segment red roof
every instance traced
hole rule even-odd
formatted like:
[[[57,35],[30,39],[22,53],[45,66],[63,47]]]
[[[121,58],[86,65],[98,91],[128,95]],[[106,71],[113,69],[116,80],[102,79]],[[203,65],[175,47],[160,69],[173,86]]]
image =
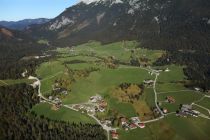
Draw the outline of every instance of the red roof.
[[[144,128],[145,126],[145,124],[143,123],[139,123],[140,128]]]
[[[132,123],[131,125],[130,123],[130,127],[133,128],[138,127],[136,125]]]

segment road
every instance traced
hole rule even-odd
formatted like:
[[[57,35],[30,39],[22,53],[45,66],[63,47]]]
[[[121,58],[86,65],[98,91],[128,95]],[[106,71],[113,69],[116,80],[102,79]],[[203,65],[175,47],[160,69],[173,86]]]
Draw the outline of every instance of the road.
[[[155,95],[155,103],[156,107],[163,117],[165,115],[160,108],[157,102],[158,102],[157,99],[158,101],[157,97],[156,86],[156,84],[159,74],[155,73],[156,76],[154,82],[153,86],[153,90]]]
[[[208,112],[210,116],[210,109],[204,107],[195,103],[193,103],[191,104],[199,107],[207,111],[208,111]]]

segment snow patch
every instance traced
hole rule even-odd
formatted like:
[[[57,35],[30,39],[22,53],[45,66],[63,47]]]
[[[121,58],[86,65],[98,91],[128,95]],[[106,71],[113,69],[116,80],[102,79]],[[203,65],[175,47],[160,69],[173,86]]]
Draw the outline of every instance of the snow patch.
[[[57,19],[49,28],[50,30],[54,30],[59,29],[64,26],[71,24],[74,24],[74,21],[64,16],[62,16],[60,21]]]
[[[97,18],[97,23],[100,24],[101,19],[104,17],[105,13],[106,12],[102,13],[98,15],[97,14],[96,20]]]
[[[133,14],[135,13],[134,9],[130,9],[128,10],[128,14],[134,15]]]
[[[124,2],[120,0],[116,0],[114,1],[113,1],[111,5],[116,4],[122,3]]]
[[[115,22],[114,21],[113,26],[117,26],[117,22]]]
[[[160,22],[158,16],[154,17],[154,19],[159,25]]]
[[[210,24],[210,18],[207,22],[207,24]]]

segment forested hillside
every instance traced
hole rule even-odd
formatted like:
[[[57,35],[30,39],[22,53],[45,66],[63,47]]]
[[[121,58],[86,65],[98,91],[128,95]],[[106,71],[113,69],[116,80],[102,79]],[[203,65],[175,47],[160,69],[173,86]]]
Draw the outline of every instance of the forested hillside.
[[[31,87],[24,84],[20,84],[22,85],[17,85],[9,87],[0,87],[0,104],[1,108],[0,113],[0,139],[4,140],[25,139],[35,140],[40,139],[45,140],[49,139],[64,140],[102,140],[106,139],[103,129],[99,125],[85,124],[66,123],[59,121],[52,121],[48,119],[43,116],[36,116],[35,112],[30,112],[31,107],[39,102],[38,93]]]
[[[37,64],[41,62],[41,60],[30,59],[30,61],[26,60],[24,60],[21,58],[39,55],[41,55],[44,50],[46,50],[47,46],[42,44],[39,44],[33,39],[23,33],[19,31],[11,30],[1,26],[0,31],[0,79],[19,78],[21,77],[21,73],[25,71],[25,69],[27,69],[29,73],[33,73],[34,69],[34,68]]]

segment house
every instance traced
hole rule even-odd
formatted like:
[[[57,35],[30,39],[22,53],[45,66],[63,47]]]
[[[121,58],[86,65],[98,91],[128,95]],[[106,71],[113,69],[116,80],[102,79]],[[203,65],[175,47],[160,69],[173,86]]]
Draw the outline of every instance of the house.
[[[119,134],[115,131],[114,130],[112,131],[111,132],[112,139],[119,139]]]
[[[56,103],[61,103],[62,102],[59,98],[55,98],[54,101]]]
[[[99,107],[106,108],[107,106],[107,102],[103,100],[102,99],[99,103]]]
[[[61,94],[66,95],[68,94],[67,90],[63,90],[61,93]]]
[[[200,91],[201,89],[197,87],[193,88],[197,91]]]
[[[103,99],[102,98],[100,95],[97,95],[95,96],[90,97],[90,102],[95,103]]]
[[[167,72],[171,71],[167,68],[163,71]]]
[[[51,100],[54,98],[51,96],[49,96],[48,99]]]
[[[145,128],[145,124],[144,123],[140,123],[138,124],[140,128]]]
[[[110,120],[101,121],[104,122],[101,124],[107,125],[105,126],[111,127],[112,123]]]
[[[192,109],[192,105],[190,105],[184,104],[186,105],[182,105],[180,110],[179,115],[181,112],[182,116],[186,115],[185,116],[189,115],[194,117],[198,117],[198,116],[200,112]]]
[[[99,107],[99,111],[101,112],[105,112],[105,108],[101,107]]]
[[[166,98],[169,104],[170,103],[175,103],[175,99],[171,96],[167,96]]]
[[[154,80],[144,80],[144,82],[143,80],[144,84],[153,84],[154,82]]]
[[[138,128],[137,127],[137,125],[133,123],[132,122],[129,126],[131,130],[134,129]]]
[[[168,111],[165,107],[163,110],[163,114],[164,112],[165,114],[169,112]]]
[[[126,124],[127,124],[127,119],[123,117],[120,119],[121,123],[122,126]]]
[[[131,120],[134,124],[136,124],[140,123],[139,117],[132,117]]]

